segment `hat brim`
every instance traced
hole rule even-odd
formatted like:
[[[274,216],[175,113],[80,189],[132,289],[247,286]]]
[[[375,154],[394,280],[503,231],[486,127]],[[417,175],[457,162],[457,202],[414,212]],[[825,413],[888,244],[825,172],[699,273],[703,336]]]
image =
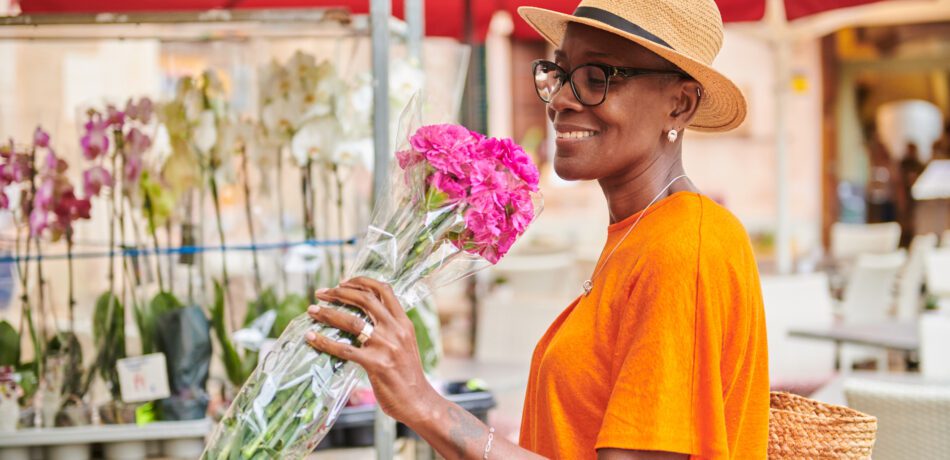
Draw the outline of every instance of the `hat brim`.
[[[698,131],[713,132],[729,131],[739,126],[747,115],[747,103],[742,93],[732,81],[711,67],[669,48],[638,36],[613,27],[599,21],[535,7],[519,7],[518,12],[527,23],[553,45],[560,46],[569,23],[578,23],[615,34],[639,44],[672,63],[688,74],[702,85],[703,91],[701,102],[696,114],[689,127]]]

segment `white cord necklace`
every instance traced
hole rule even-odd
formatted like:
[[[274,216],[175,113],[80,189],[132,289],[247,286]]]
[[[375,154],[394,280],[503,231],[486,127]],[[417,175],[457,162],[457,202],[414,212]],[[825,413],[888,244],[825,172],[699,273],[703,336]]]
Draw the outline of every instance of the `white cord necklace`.
[[[655,202],[660,199],[677,180],[687,177],[686,175],[680,175],[671,180],[669,184],[658,194],[656,196],[639,215],[631,227],[627,231],[621,239],[611,250],[590,279],[586,280],[583,284],[584,296],[588,296],[593,288],[593,281],[599,274],[607,264],[607,263],[616,250],[625,240],[639,223],[641,219]]]

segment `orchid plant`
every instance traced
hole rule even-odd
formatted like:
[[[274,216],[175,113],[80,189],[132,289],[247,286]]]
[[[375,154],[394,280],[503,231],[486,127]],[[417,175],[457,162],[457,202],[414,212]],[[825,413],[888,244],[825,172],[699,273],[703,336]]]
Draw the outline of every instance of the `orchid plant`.
[[[154,106],[150,99],[142,98],[137,101],[129,99],[123,108],[110,104],[103,109],[90,108],[86,113],[80,140],[83,157],[89,164],[83,175],[84,188],[89,199],[101,195],[105,188],[109,189],[107,200],[110,215],[109,224],[109,247],[126,249],[126,221],[131,220],[137,240],[136,220],[127,215],[127,209],[131,208],[133,195],[142,176],[146,154],[152,146],[152,125]],[[111,250],[108,267],[108,289],[97,298],[93,320],[93,334],[97,349],[97,357],[92,366],[107,384],[113,399],[114,421],[121,421],[118,406],[120,399],[116,362],[126,356],[125,333],[125,307],[130,296],[138,319],[143,308],[137,298],[133,283],[137,280],[129,258],[123,254],[120,261],[124,275],[120,293],[117,295],[115,265],[116,250]],[[90,372],[85,384],[87,389],[95,372]]]

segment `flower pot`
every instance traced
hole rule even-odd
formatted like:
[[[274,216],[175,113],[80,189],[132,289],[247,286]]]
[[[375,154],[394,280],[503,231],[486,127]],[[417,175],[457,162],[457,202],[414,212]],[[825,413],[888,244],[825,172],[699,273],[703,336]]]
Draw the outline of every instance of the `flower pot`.
[[[15,397],[0,397],[0,432],[12,432],[17,429],[17,425],[20,415],[20,411],[18,403]]]
[[[163,442],[163,453],[166,458],[177,460],[191,460],[199,458],[204,448],[204,437],[199,437],[190,439],[179,439],[167,440]]]
[[[66,445],[61,445],[51,446],[46,449],[46,455],[44,458],[51,460],[87,460],[91,459],[90,444],[68,444]]]
[[[147,457],[146,441],[128,441],[126,442],[107,443],[104,447],[105,460],[145,460]]]
[[[30,449],[29,447],[9,447],[7,448],[0,448],[0,458],[7,460],[31,460]]]
[[[103,424],[131,424],[136,422],[136,416],[135,411],[138,405],[114,401],[111,401],[99,407],[100,418]]]

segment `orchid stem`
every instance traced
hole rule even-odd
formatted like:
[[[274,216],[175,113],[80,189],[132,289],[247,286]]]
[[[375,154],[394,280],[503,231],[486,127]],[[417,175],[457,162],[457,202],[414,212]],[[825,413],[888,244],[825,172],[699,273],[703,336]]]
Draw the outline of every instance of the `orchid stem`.
[[[262,291],[262,281],[258,258],[254,225],[251,201],[252,199],[248,166],[248,156],[246,150],[246,146],[242,146],[240,153],[242,159],[243,187],[245,195],[245,211],[247,224],[251,246],[252,259],[256,292],[259,297]]]
[[[210,172],[209,181],[216,220],[217,228],[221,250],[223,286],[227,300],[229,316],[232,330],[237,330],[236,320],[233,310],[233,304],[229,287],[230,283],[230,279],[227,266],[226,249],[226,241],[223,227],[218,188],[216,179],[213,172]]]
[[[275,183],[278,214],[278,226],[281,236],[281,242],[286,244],[287,238],[285,225],[284,202],[282,193],[283,175],[283,150],[279,146],[276,153],[277,159],[276,171],[277,179]],[[282,294],[286,295],[286,274],[282,267],[279,266],[279,272],[280,290]]]
[[[75,309],[76,303],[74,291],[74,280],[73,257],[73,245],[72,228],[66,230],[67,261],[68,279],[68,300],[69,322],[69,330],[71,333],[75,333]]]
[[[165,290],[161,266],[160,265],[160,247],[155,220],[153,204],[150,195],[146,192],[144,195],[144,206],[149,223],[149,232],[151,235],[153,244],[155,251],[156,267],[157,279],[160,292],[166,292]]]
[[[333,169],[333,174],[336,185],[336,198],[338,233],[338,238],[342,240],[346,237],[344,233],[345,231],[343,200],[344,185],[340,173],[338,165],[334,164]],[[338,268],[341,278],[345,272],[345,247],[342,243],[338,246],[339,252],[339,266]]]

